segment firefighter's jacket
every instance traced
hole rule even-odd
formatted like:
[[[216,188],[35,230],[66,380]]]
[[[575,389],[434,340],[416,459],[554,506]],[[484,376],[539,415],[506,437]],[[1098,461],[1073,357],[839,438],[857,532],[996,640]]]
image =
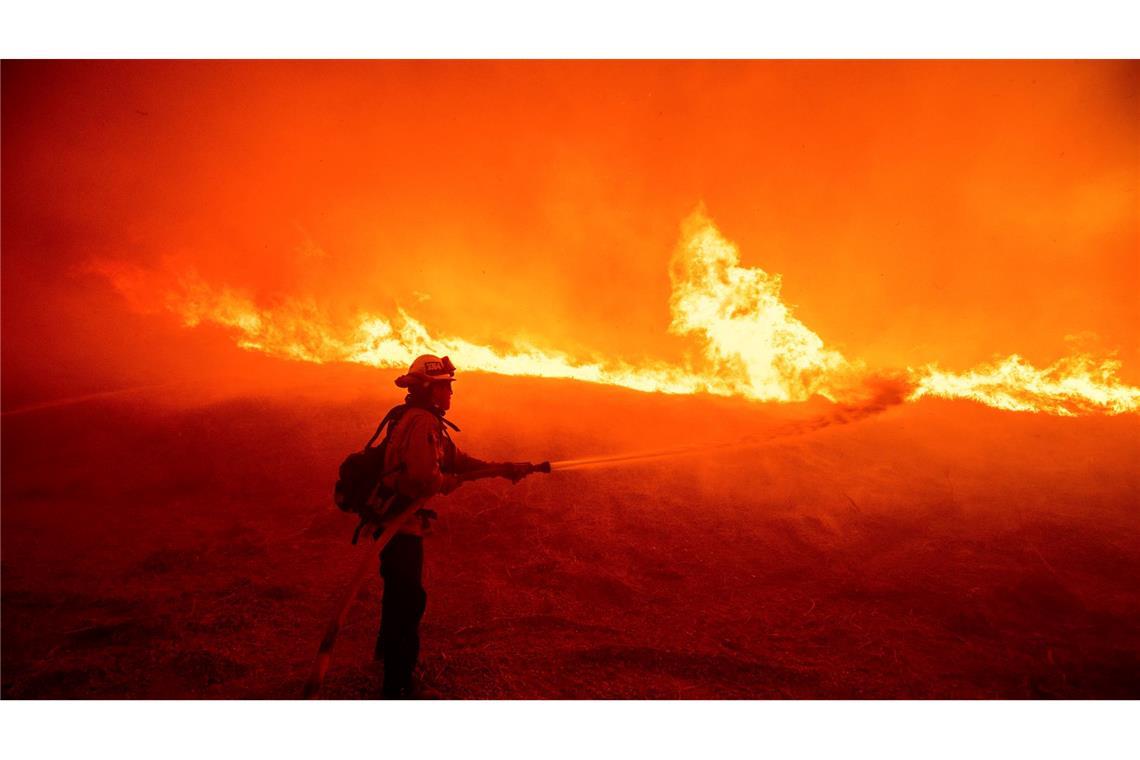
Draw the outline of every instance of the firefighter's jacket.
[[[451,492],[460,484],[456,475],[492,466],[486,462],[467,455],[458,449],[448,435],[441,419],[426,409],[411,407],[403,414],[390,434],[385,455],[384,471],[395,473],[385,478],[385,485],[409,498],[420,499]],[[416,535],[424,535],[421,520],[412,519],[406,522],[400,532]]]

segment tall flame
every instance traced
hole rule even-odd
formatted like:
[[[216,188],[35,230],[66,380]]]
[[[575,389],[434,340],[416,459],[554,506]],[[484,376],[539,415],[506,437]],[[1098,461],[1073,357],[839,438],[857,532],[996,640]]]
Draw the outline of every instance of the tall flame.
[[[780,300],[780,276],[741,265],[737,249],[700,210],[687,219],[669,270],[672,284],[670,333],[697,338],[702,356],[692,365],[677,366],[663,362],[631,363],[600,358],[585,360],[518,341],[505,351],[456,337],[435,335],[402,308],[393,319],[363,312],[347,323],[337,323],[312,300],[287,300],[268,308],[258,306],[250,296],[227,287],[215,288],[190,271],[171,278],[162,273],[106,261],[95,266],[135,307],[145,311],[168,310],[179,316],[187,327],[211,322],[233,332],[239,347],[286,359],[310,362],[350,362],[383,368],[405,367],[420,354],[449,355],[463,369],[508,375],[562,378],[620,386],[641,391],[680,394],[706,393],[771,401],[801,401],[818,394],[834,401],[850,401],[876,385],[861,362],[847,360],[791,314],[791,309]],[[969,399],[1000,409],[1066,415],[1095,413],[1116,414],[1140,410],[1140,389],[1122,383],[1115,375],[1120,362],[1080,355],[1063,359],[1040,371],[1016,355],[957,375],[932,366],[909,372],[909,401],[928,396]]]
[[[853,369],[838,352],[825,348],[822,339],[791,315],[790,309],[780,299],[781,278],[758,268],[741,267],[737,250],[699,210],[684,224],[684,233],[671,267],[673,290],[671,301],[673,319],[669,330],[677,334],[702,336],[712,373],[728,382],[736,393],[755,399],[789,401],[804,400],[817,393],[834,400],[839,385],[844,384]]]

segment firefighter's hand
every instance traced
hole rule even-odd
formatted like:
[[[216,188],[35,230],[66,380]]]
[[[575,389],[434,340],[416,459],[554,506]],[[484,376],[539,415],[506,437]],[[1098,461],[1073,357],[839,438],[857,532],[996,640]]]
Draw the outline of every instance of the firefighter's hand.
[[[504,476],[516,484],[522,479],[534,471],[534,464],[525,463],[509,463],[504,466]]]

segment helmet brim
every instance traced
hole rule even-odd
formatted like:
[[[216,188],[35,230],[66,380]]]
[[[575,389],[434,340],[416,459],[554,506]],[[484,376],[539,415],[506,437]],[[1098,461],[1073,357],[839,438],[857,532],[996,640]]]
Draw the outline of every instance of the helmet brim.
[[[456,381],[455,377],[432,376],[421,373],[410,373],[399,376],[395,381],[396,386],[402,388],[407,388],[413,385],[427,385],[446,382],[449,383]]]

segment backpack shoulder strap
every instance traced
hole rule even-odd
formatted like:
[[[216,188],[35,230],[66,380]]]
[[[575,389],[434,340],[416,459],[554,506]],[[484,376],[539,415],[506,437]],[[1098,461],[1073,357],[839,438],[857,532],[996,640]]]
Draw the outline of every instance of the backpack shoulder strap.
[[[407,409],[407,405],[401,404],[393,408],[387,413],[378,426],[375,432],[366,444],[364,448],[366,450],[372,447],[375,442],[387,426],[389,434]]]

